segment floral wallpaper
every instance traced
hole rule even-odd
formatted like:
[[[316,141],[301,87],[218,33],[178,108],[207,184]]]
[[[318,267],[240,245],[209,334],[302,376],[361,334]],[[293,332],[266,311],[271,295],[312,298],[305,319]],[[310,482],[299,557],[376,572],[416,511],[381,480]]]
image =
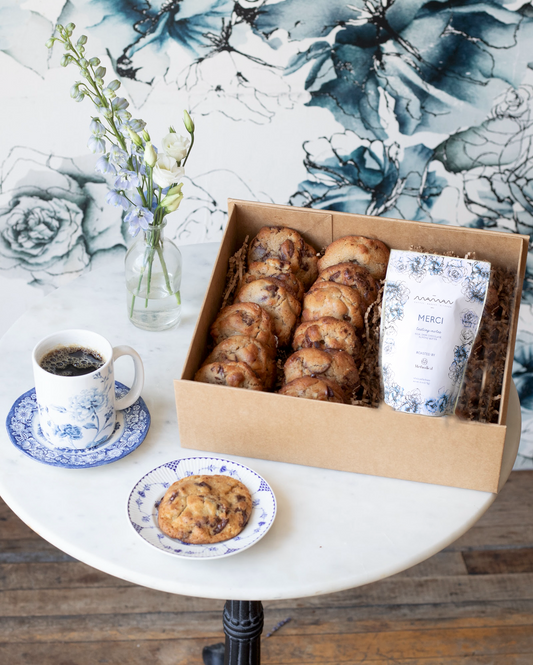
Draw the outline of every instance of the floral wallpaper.
[[[68,94],[77,72],[60,66],[61,52],[49,53],[45,45],[56,23],[76,23],[78,34],[88,35],[87,48],[121,79],[124,92],[157,143],[188,108],[196,124],[195,152],[187,166],[182,207],[169,217],[169,234],[180,244],[220,240],[226,220],[226,200],[231,197],[529,234],[533,227],[533,60],[531,53],[533,18],[530,3],[519,0],[475,2],[471,0],[111,0],[0,0],[0,63],[2,131],[0,135],[0,301],[6,314],[0,324],[0,333],[37,298],[115,254],[123,254],[129,240],[120,209],[106,205],[106,178],[93,170],[97,157],[87,148],[91,107],[72,100]],[[516,468],[533,468],[533,256],[531,252],[524,290],[513,374],[522,405],[523,433]]]

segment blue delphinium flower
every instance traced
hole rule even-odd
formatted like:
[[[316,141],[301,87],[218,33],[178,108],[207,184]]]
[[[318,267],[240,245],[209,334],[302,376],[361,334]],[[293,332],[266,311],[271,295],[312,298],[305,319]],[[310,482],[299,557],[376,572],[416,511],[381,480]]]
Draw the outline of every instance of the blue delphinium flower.
[[[118,174],[116,180],[115,178],[114,187],[117,189],[128,190],[132,190],[140,185],[140,181],[139,177],[137,173],[133,171],[122,170]]]
[[[127,152],[116,145],[112,145],[109,152],[109,159],[112,163],[120,168],[122,168],[126,165],[128,158]]]
[[[131,204],[129,200],[123,195],[119,192],[114,190],[109,190],[106,197],[106,202],[111,205],[116,206],[121,206],[124,210],[128,210]]]
[[[134,237],[137,235],[140,229],[146,230],[153,220],[154,214],[145,207],[133,207],[125,217],[125,221],[129,224],[129,232]]]
[[[115,165],[110,161],[109,154],[103,154],[97,161],[95,166],[95,170],[100,173],[105,174],[111,174],[115,175],[117,173],[117,169]]]
[[[93,136],[100,138],[104,136],[106,131],[105,126],[97,118],[93,118],[90,124],[90,130]]]
[[[101,138],[92,135],[89,139],[87,144],[92,153],[106,153],[106,146],[105,141]]]

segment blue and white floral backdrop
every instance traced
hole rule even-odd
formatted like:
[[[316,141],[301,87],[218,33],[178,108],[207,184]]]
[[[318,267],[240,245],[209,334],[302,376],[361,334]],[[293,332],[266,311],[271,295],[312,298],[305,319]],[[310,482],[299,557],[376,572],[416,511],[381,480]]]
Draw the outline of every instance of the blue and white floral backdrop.
[[[106,182],[93,168],[97,158],[87,149],[91,103],[73,103],[68,94],[78,71],[60,67],[60,47],[50,56],[44,45],[57,22],[77,24],[76,35],[87,34],[89,55],[97,55],[121,80],[135,115],[144,119],[156,145],[171,124],[180,126],[183,107],[189,109],[197,127],[195,148],[188,163],[182,206],[169,217],[169,234],[181,244],[220,239],[226,220],[226,200],[231,197],[530,234],[533,227],[533,14],[530,3],[520,0],[454,1],[430,0],[0,0],[0,301],[3,313],[0,332],[43,294],[101,263],[108,255],[124,253],[128,240],[120,209],[105,205]],[[533,252],[526,278],[515,357],[514,378],[522,403],[523,435],[516,467],[533,469]]]

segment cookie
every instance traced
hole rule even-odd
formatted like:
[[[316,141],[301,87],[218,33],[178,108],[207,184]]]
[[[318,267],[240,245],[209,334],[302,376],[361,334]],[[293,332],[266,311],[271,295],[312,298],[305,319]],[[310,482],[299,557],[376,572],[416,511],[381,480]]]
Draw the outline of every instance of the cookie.
[[[259,304],[251,303],[239,303],[227,306],[221,310],[210,329],[210,333],[215,343],[218,344],[227,338],[237,335],[245,335],[255,339],[269,349],[273,356],[276,352],[277,341],[274,335],[271,317]]]
[[[255,339],[247,336],[237,335],[226,339],[219,343],[209,355],[203,364],[205,365],[217,362],[225,362],[229,361],[246,363],[262,383],[264,387],[268,389],[272,387],[276,377],[276,367],[272,356],[265,347]]]
[[[297,299],[301,302],[304,292],[304,286],[298,277],[291,271],[291,267],[289,262],[274,258],[271,258],[264,261],[259,261],[251,263],[243,278],[243,283],[248,283],[257,279],[265,277],[270,277],[276,279]]]
[[[313,321],[307,321],[300,324],[295,330],[293,339],[292,346],[295,351],[305,348],[330,349],[337,349],[345,351],[358,360],[361,358],[362,350],[362,345],[351,323],[326,316]]]
[[[279,282],[271,278],[261,278],[244,285],[238,291],[235,298],[235,302],[255,302],[268,312],[272,319],[274,331],[280,346],[286,346],[289,342],[301,311],[301,305]]]
[[[201,382],[227,386],[237,388],[241,388],[260,391],[264,389],[263,383],[246,363],[240,362],[226,361],[228,362],[215,362],[202,366],[195,374],[194,380]]]
[[[344,403],[344,396],[340,387],[333,382],[325,379],[321,379],[309,376],[303,376],[292,381],[286,384],[280,389],[279,394],[308,399],[331,402]]]
[[[234,478],[223,475],[191,475],[173,483],[166,492],[158,507],[158,526],[168,536],[189,544],[212,544],[227,540],[236,536],[245,528],[252,511],[252,499],[249,491],[243,483]]]
[[[332,282],[316,282],[303,298],[302,321],[312,321],[327,316],[351,323],[357,332],[362,332],[364,327],[364,307],[361,297],[358,292],[350,287]]]
[[[297,351],[290,356],[285,363],[284,368],[285,382],[288,383],[302,376],[310,376],[335,382],[339,385],[347,398],[359,385],[359,374],[352,356],[346,352],[341,350],[307,348]]]
[[[285,227],[271,226],[273,227],[262,227],[251,242],[248,252],[248,264],[259,261],[264,261],[271,258],[276,258],[289,263],[292,271],[302,282],[307,289],[314,281],[318,273],[318,261],[315,250],[296,230]]]
[[[297,277],[301,280],[305,288],[309,288],[315,281],[318,275],[318,258],[316,250],[309,244],[304,241],[304,247],[300,261],[300,268],[295,273]]]
[[[387,246],[381,241],[361,236],[345,236],[331,243],[326,249],[323,256],[318,260],[318,267],[319,273],[334,265],[347,262],[352,262],[367,268],[374,279],[380,280],[385,278],[390,252]]]
[[[354,263],[346,263],[336,264],[327,268],[318,275],[317,282],[325,281],[329,281],[333,282],[354,288],[359,292],[366,308],[375,301],[378,295],[378,287],[375,280],[370,274],[367,268]]]

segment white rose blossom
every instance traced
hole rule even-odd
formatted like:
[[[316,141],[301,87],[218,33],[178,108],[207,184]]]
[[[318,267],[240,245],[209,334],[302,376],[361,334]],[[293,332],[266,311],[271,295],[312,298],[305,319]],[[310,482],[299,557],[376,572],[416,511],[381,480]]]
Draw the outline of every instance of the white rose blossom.
[[[183,176],[186,170],[182,167],[179,167],[176,159],[168,155],[159,155],[156,163],[153,169],[153,179],[162,189],[178,182]]]
[[[186,156],[190,140],[176,133],[169,133],[162,140],[163,151],[169,156],[174,158],[179,164]]]

